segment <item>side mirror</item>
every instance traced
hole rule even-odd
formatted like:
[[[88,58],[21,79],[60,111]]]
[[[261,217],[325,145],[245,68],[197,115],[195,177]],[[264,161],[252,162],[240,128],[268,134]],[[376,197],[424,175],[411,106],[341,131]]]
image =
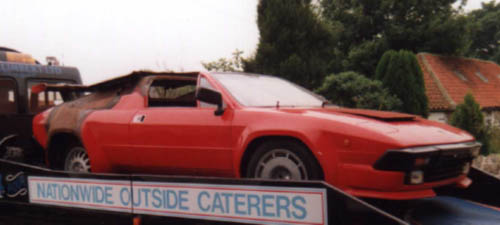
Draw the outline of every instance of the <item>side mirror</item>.
[[[208,103],[217,105],[217,108],[214,113],[216,116],[220,116],[224,113],[222,97],[221,93],[217,91],[201,87],[196,88],[196,93],[195,95],[197,100],[202,101]]]

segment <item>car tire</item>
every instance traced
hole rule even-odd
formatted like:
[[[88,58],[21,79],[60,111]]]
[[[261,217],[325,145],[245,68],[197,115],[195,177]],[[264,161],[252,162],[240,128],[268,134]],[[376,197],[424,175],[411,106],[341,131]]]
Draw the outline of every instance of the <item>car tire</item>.
[[[89,157],[85,149],[81,146],[72,146],[68,151],[64,159],[63,166],[64,171],[74,172],[87,173],[91,172],[91,167]]]
[[[293,141],[281,140],[265,142],[258,147],[251,157],[246,174],[248,178],[270,179],[289,180],[318,180],[322,179],[321,168],[312,154],[305,146],[300,143]]]

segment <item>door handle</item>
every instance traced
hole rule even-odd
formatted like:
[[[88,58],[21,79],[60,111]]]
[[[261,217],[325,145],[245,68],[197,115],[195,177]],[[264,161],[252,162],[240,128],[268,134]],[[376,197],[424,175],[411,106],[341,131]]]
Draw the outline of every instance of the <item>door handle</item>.
[[[145,115],[135,115],[133,118],[132,124],[133,123],[143,123],[145,118]]]

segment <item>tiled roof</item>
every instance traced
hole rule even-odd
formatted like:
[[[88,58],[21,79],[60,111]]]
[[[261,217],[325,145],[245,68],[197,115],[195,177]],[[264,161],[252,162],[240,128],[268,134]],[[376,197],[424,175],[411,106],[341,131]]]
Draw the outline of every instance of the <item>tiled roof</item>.
[[[427,53],[419,53],[417,57],[423,73],[426,87],[426,91],[429,101],[430,111],[442,111],[453,110],[457,104],[462,103],[465,95],[470,92],[483,109],[492,108],[500,108],[500,66],[492,62],[475,59],[436,55]]]

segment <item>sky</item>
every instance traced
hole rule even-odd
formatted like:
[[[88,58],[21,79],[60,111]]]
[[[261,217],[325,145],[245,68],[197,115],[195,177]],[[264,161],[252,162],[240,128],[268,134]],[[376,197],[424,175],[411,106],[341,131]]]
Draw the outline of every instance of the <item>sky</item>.
[[[89,84],[143,69],[158,71],[170,70],[179,71],[196,71],[203,70],[201,63],[215,60],[222,57],[230,57],[235,48],[244,51],[243,57],[248,57],[254,53],[258,42],[259,34],[256,22],[256,9],[258,0],[135,0],[106,1],[102,0],[2,0],[0,30],[0,46],[9,47],[31,55],[44,64],[46,56],[56,56],[64,65],[77,67],[80,71],[84,83]],[[468,0],[466,11],[481,7],[481,0]]]

